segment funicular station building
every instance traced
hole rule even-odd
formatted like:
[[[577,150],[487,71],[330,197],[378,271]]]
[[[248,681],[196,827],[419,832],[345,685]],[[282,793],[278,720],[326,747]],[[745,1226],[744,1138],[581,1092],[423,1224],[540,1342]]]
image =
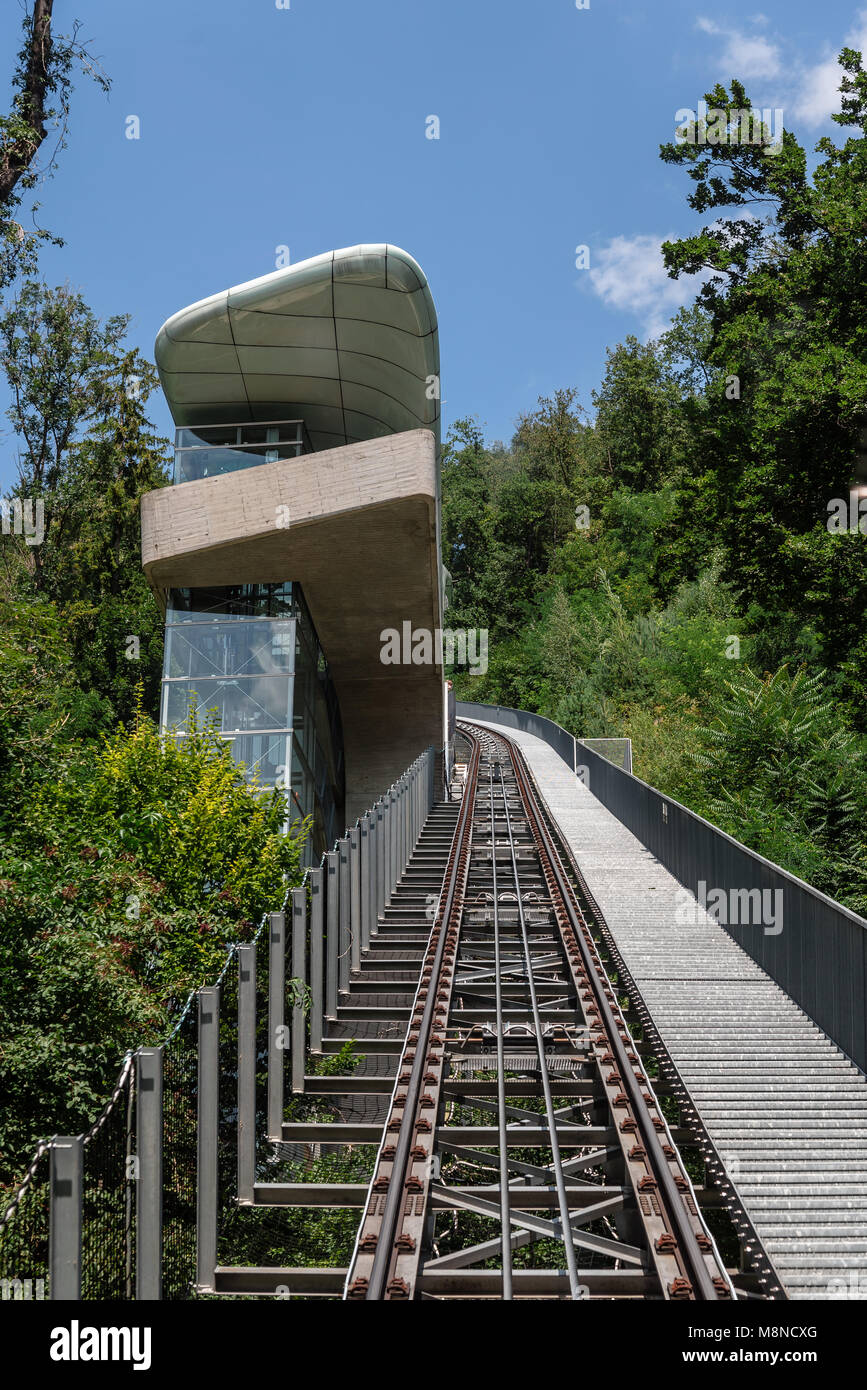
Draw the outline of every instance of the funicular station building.
[[[146,495],[141,508],[144,571],[166,614],[166,635],[161,716],[162,728],[184,737],[192,709],[198,721],[216,709],[220,732],[250,776],[290,790],[293,815],[314,817],[307,857],[318,857],[426,747],[443,748],[443,672],[440,664],[383,665],[383,631],[442,628],[443,588],[439,541],[439,356],[436,312],[425,275],[410,255],[391,245],[363,245],[324,254],[214,295],[174,314],[158,333],[155,360],[177,430],[173,485]]]

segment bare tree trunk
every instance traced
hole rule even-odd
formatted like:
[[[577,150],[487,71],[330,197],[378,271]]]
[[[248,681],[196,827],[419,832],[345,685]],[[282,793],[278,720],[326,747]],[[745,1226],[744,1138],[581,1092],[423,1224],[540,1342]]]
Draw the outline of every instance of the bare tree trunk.
[[[51,28],[53,0],[34,0],[31,33],[24,76],[23,91],[18,101],[18,108],[29,129],[16,139],[10,138],[0,150],[0,203],[7,203],[19,181],[31,166],[47,133],[45,122],[45,102],[49,78],[51,54]]]

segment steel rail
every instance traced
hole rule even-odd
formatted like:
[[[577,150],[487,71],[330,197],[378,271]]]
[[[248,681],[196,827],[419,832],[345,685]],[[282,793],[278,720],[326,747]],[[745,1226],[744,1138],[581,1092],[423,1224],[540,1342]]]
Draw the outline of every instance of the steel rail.
[[[436,942],[430,984],[425,985],[423,971],[415,999],[417,1004],[425,990],[425,1001],[409,1078],[406,1097],[399,1100],[397,1093],[401,1085],[399,1067],[391,1109],[399,1103],[404,1107],[392,1165],[385,1206],[367,1288],[364,1295],[366,1301],[384,1300],[388,1280],[397,1250],[410,1156],[422,1087],[422,1078],[427,1068],[433,1019],[445,948],[458,891],[463,865],[467,858],[471,838],[480,753],[480,740],[473,738],[474,746],[461,808],[455,829],[447,867],[447,890],[444,903],[441,895],[439,911],[432,927],[430,943]],[[351,1290],[352,1273],[358,1247],[358,1241],[347,1277],[346,1294]],[[383,1140],[371,1186],[371,1197],[382,1154]],[[409,1045],[409,1029],[403,1057]]]
[[[704,1256],[685,1212],[681,1193],[676,1184],[644,1101],[641,1084],[636,1076],[620,1033],[620,1026],[609,1001],[595,961],[585,938],[586,925],[564,872],[554,843],[542,814],[519,746],[499,733],[495,734],[508,748],[528,817],[532,824],[538,847],[551,872],[560,902],[567,916],[587,973],[607,1038],[626,1092],[671,1225],[678,1244],[678,1252],[686,1267],[695,1295],[713,1302],[721,1297],[707,1266]],[[732,1296],[731,1283],[726,1279],[728,1296]]]
[[[497,1099],[500,1155],[499,1161],[502,1280],[502,1297],[505,1302],[513,1299],[512,1257],[512,1230],[510,1212],[507,1124],[507,1105],[505,1081],[505,1048],[501,969],[501,951],[496,852],[496,821],[494,803],[494,772],[492,763],[489,772],[489,799],[491,818],[491,828],[495,990],[497,1071]]]
[[[737,1296],[694,1204],[692,1190],[655,1095],[643,1071],[557,842],[519,748],[497,731],[461,726],[471,746],[462,800],[451,834],[434,921],[426,935],[412,1008],[400,1010],[409,1020],[354,1249],[346,1275],[344,1298],[370,1301],[451,1296],[460,1289],[424,1280],[500,1254],[500,1269],[488,1271],[503,1301],[527,1296],[526,1272],[516,1269],[512,1251],[542,1234],[564,1245],[566,1270],[559,1274],[561,1292],[575,1300],[588,1296],[588,1271],[579,1268],[579,1249],[586,1248],[645,1265],[644,1275],[665,1298],[712,1301]],[[481,1109],[497,1112],[496,1126],[445,1125],[441,1102],[451,1084],[449,1030],[477,1027],[478,997],[494,1005],[496,1037],[496,1076]],[[617,1241],[577,1229],[566,1176],[577,1163],[585,1167],[610,1131],[626,1169],[625,1184],[600,1205],[599,1220],[611,1206],[619,1211],[631,1191],[634,1216],[644,1228],[644,1243],[632,1245],[630,1217]],[[585,1063],[597,1067],[579,1085],[601,1084],[607,1094],[608,1124],[573,1124],[572,1108],[555,1109],[554,1064],[546,1051],[544,1024],[574,1014],[584,1017],[593,1041]],[[426,1261],[435,1213],[444,1203],[500,1221],[491,1240]],[[436,1184],[433,1164],[440,1150],[479,1160],[498,1177],[489,1195]],[[512,1063],[507,1048],[520,983],[523,1017],[518,1025],[538,1090],[510,1090],[505,1071]],[[550,1217],[515,1212],[515,1172],[544,1174],[548,1180]],[[548,1148],[551,1160],[542,1170],[509,1157],[523,1137],[525,1145]],[[520,1095],[542,1093],[543,1114],[520,1105]],[[478,869],[476,897],[467,894],[476,863],[484,864],[490,855],[490,876]],[[592,1145],[594,1154],[564,1161],[562,1153]],[[490,821],[490,848],[484,828],[486,803]],[[499,1153],[477,1153],[471,1146],[495,1147]],[[618,1126],[614,1106],[628,1107]],[[465,1271],[467,1280],[483,1277],[479,1270]],[[498,866],[498,820],[503,854]]]
[[[583,1296],[575,1254],[570,1213],[557,1131],[557,1122],[544,1046],[542,1022],[534,980],[532,955],[530,949],[516,854],[505,780],[500,760],[496,764],[502,790],[505,822],[508,836],[514,879],[518,916],[525,962],[540,1074],[551,1143],[552,1163],[562,1226],[562,1233],[572,1300],[578,1300]]]

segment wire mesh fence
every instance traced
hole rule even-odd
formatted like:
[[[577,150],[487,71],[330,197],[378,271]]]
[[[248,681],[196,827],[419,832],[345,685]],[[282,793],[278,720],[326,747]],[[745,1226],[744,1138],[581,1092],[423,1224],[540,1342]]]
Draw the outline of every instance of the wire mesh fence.
[[[237,1190],[238,1056],[238,954],[234,951],[224,970],[220,990],[219,1072],[218,1179],[218,1231],[217,1264],[231,1264],[235,1262],[227,1248]]]
[[[219,1266],[266,1268],[342,1265],[350,1258],[359,1215],[352,1207],[321,1207],[297,1201],[290,1205],[268,1204],[268,1184],[369,1183],[375,1154],[369,1146],[311,1143],[284,1143],[268,1137],[268,988],[269,936],[266,930],[256,940],[256,1073],[254,1178],[256,1198],[253,1205],[238,1205],[238,1034],[237,1017],[238,961],[234,961],[223,977],[220,1006],[219,1200],[217,1262]],[[292,1094],[287,1085],[291,1069],[287,1064],[283,1112],[284,1121],[309,1120],[322,1123],[343,1118],[331,1098]],[[351,1058],[348,1054],[310,1061],[311,1069],[335,1074],[353,1071],[358,1059]],[[294,974],[286,982],[286,1018],[297,999],[309,1000]]]
[[[163,1219],[162,1276],[163,1300],[181,1301],[191,1298],[195,1277],[196,1251],[196,1190],[197,1134],[196,1129],[198,1086],[197,1014],[194,1006],[195,996],[191,995],[185,1010],[164,1047],[163,1058]]]
[[[102,1113],[83,1137],[82,1162],[82,1229],[81,1296],[87,1300],[127,1300],[135,1298],[135,1225],[134,1221],[136,1170],[135,1111],[136,1092],[133,1054],[128,1054],[113,1093]]]
[[[50,1144],[42,1143],[39,1147],[16,1193],[0,1217],[0,1300],[41,1300],[50,1296],[49,1255],[50,1154]]]
[[[133,1300],[136,1296],[136,1185],[138,1174],[135,1054],[129,1053],[104,1109],[82,1138],[81,1298],[104,1301]],[[196,995],[193,991],[163,1048],[162,1229],[162,1299],[176,1301],[196,1298],[198,1039]],[[279,1245],[282,1253],[286,1213],[266,1208],[254,1213],[237,1205],[238,1049],[238,948],[230,946],[220,976],[220,1102],[218,1144],[218,1259],[219,1263],[272,1263]],[[23,1180],[0,1216],[0,1298],[50,1298],[51,1141],[42,1142]],[[274,1146],[265,1139],[267,1120],[268,935],[265,918],[253,942],[257,953],[256,1176],[274,1181]]]
[[[220,1000],[220,1084],[218,1264],[248,1267],[283,1266],[287,1261],[287,1227],[290,1217],[287,1210],[263,1205],[242,1207],[237,1204],[238,1026],[238,965],[237,958],[225,975]],[[263,930],[256,941],[256,1075],[254,1179],[256,1183],[290,1181],[287,1167],[274,1161],[281,1148],[267,1139],[268,1122],[267,1083],[269,1008],[268,1001],[269,934]],[[287,981],[286,1005],[291,997],[291,981]]]

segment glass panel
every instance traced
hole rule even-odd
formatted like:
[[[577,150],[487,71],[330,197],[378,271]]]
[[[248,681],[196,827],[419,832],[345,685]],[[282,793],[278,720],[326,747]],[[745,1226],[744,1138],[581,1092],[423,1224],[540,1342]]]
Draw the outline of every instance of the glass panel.
[[[291,734],[274,734],[264,735],[240,735],[227,739],[236,761],[244,766],[246,773],[251,779],[255,774],[263,787],[273,787],[280,781],[291,760]]]
[[[255,679],[185,680],[167,682],[168,693],[165,712],[167,725],[186,727],[188,711],[192,704],[200,724],[213,710],[217,713],[220,729],[224,732],[291,728],[291,677],[260,677]]]
[[[258,425],[254,426],[244,426],[241,430],[241,437],[240,442],[244,444],[262,444],[270,442],[276,437],[272,432],[272,427],[263,425]]]
[[[231,743],[234,758],[262,787],[289,786],[288,824],[300,817],[313,816],[313,829],[305,851],[305,863],[314,863],[343,831],[343,749],[339,708],[326,662],[300,588],[289,582],[282,584],[239,585],[208,589],[171,591],[166,630],[162,717],[163,730],[177,729],[182,738],[191,702],[200,722],[216,710],[219,732]]]
[[[173,483],[179,484],[298,456],[310,450],[303,420],[265,422],[253,424],[212,425],[177,429],[175,441],[175,461]]]
[[[227,445],[231,446],[237,443],[238,425],[232,424],[201,427],[195,429],[187,428],[179,428],[176,432],[176,448],[195,447],[207,445]]]
[[[168,627],[166,633],[165,677],[170,678],[288,674],[292,672],[294,655],[291,630],[282,629],[273,621],[245,621],[237,623],[190,624],[183,627]]]
[[[192,622],[210,622],[257,617],[286,618],[294,615],[297,603],[291,583],[277,584],[258,584],[227,586],[211,589],[174,589],[170,591],[167,615],[167,625]]]

